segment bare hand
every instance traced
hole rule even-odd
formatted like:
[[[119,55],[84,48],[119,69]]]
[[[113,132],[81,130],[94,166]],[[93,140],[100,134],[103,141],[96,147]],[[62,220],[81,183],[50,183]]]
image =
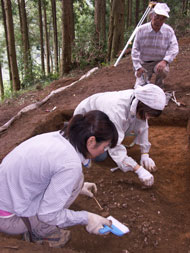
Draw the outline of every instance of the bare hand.
[[[136,73],[136,74],[138,78],[141,77],[142,74],[146,72],[146,70],[142,67],[138,69]]]
[[[166,66],[167,65],[166,61],[163,60],[159,62],[156,67],[156,72],[162,72]]]

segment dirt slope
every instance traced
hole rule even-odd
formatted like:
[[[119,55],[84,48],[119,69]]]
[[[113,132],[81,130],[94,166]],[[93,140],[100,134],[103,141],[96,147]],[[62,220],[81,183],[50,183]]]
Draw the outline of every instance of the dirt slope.
[[[138,180],[132,173],[124,173],[117,171],[113,174],[109,170],[116,165],[109,159],[102,163],[94,163],[92,168],[84,171],[86,181],[94,181],[98,187],[97,198],[103,206],[105,211],[130,227],[130,234],[120,238],[113,235],[101,237],[87,234],[83,227],[79,226],[72,228],[72,239],[66,247],[65,251],[58,249],[50,249],[46,246],[35,245],[21,241],[19,236],[15,237],[1,235],[0,248],[1,252],[68,252],[87,252],[91,253],[100,252],[131,252],[158,252],[162,253],[175,252],[190,252],[190,221],[189,217],[190,207],[189,193],[190,189],[190,173],[189,166],[190,162],[188,140],[190,134],[186,129],[187,123],[190,116],[190,81],[189,77],[190,69],[190,36],[180,40],[180,52],[177,58],[170,67],[170,73],[165,84],[165,91],[175,91],[176,99],[184,105],[178,106],[171,100],[160,118],[150,122],[150,140],[152,144],[151,156],[155,161],[159,169],[155,174],[155,186],[150,189],[143,189]],[[117,67],[110,66],[100,69],[89,77],[79,82],[62,92],[54,96],[39,108],[23,115],[17,120],[5,131],[0,134],[0,160],[12,149],[22,141],[34,135],[45,132],[60,129],[64,121],[70,118],[75,107],[81,100],[90,95],[98,92],[128,89],[133,87],[135,80],[130,55],[122,59]],[[70,84],[79,79],[83,73],[79,73],[75,78],[65,78],[54,82],[44,89],[28,93],[14,100],[7,101],[0,106],[0,126],[4,124],[21,109],[27,105],[40,101],[48,95],[51,91]],[[78,210],[86,210],[102,214],[93,200],[80,196],[72,208]],[[137,146],[128,151],[131,156],[138,160],[140,159],[139,150]]]

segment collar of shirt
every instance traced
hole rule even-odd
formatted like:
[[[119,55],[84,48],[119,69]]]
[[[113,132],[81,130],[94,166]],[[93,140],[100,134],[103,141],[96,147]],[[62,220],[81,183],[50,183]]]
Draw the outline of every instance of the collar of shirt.
[[[84,158],[84,157],[76,148],[76,151],[80,159],[82,164],[86,167],[90,166],[91,160],[92,159],[88,159]],[[59,132],[60,134],[60,131]]]
[[[77,153],[80,159],[82,164],[86,167],[88,167],[88,163],[89,164],[91,159],[88,159],[84,158],[84,157],[78,150]]]
[[[164,24],[163,24],[158,32],[155,32],[153,28],[152,27],[151,22],[149,22],[148,25],[148,32],[162,33],[163,33],[163,28]]]

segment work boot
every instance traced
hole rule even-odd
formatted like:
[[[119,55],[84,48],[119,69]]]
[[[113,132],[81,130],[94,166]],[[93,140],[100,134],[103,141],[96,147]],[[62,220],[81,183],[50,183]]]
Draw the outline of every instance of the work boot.
[[[61,248],[64,247],[67,242],[71,239],[71,232],[69,230],[59,229],[59,231],[57,231],[51,234],[46,237],[39,237],[33,234],[33,242],[39,244],[49,243],[47,244],[51,247],[57,248]],[[23,235],[23,240],[30,242],[29,232],[25,232]]]
[[[62,229],[60,229],[59,234],[59,236],[56,232],[56,234],[51,234],[53,235],[47,236],[49,237],[44,240],[47,241],[50,247],[59,248],[60,248],[64,247],[67,242],[71,239],[71,231]]]

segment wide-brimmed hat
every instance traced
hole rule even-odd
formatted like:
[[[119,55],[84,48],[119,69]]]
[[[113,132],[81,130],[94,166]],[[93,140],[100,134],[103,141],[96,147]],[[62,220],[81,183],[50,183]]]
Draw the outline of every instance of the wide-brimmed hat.
[[[154,12],[159,15],[165,16],[165,17],[169,18],[169,14],[168,13],[170,12],[170,8],[166,5],[168,4],[162,3],[157,3],[154,8]]]

